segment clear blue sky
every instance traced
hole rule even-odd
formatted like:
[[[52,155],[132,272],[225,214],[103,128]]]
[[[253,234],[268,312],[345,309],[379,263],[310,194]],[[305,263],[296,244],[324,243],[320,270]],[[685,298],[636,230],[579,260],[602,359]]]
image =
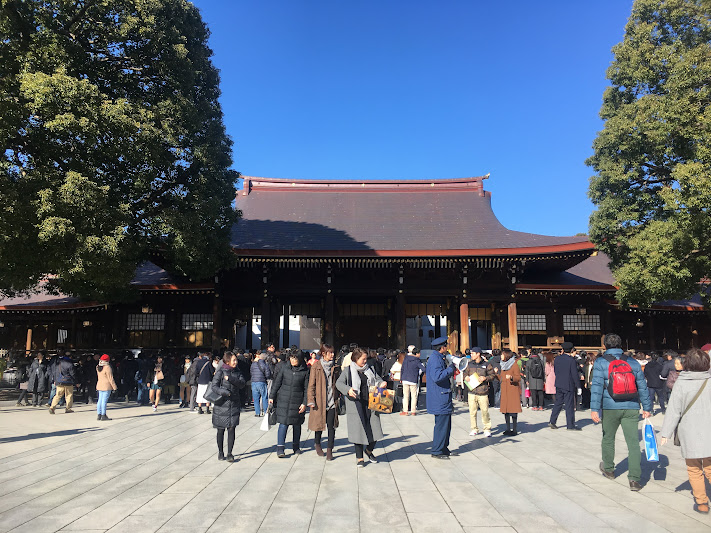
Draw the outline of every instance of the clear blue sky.
[[[426,179],[492,175],[485,185],[499,219],[510,229],[555,235],[586,233],[592,205],[586,197],[591,170],[584,165],[597,131],[603,127],[598,115],[613,45],[621,40],[633,0],[564,1],[384,0],[337,1],[333,0],[196,0],[210,31],[215,64],[221,71],[222,103],[227,131],[234,142],[235,169],[246,175],[286,178],[337,179]]]

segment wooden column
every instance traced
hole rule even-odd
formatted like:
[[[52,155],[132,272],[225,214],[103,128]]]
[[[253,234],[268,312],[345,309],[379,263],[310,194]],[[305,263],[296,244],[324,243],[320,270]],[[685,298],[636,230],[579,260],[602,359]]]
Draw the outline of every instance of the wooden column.
[[[325,297],[324,308],[324,319],[322,343],[328,344],[335,347],[335,299],[333,293],[329,292]]]
[[[518,352],[518,343],[517,320],[517,306],[515,302],[508,303],[508,319],[509,341],[509,349],[514,352]]]
[[[434,328],[434,338],[438,338],[441,334],[441,320],[440,311],[437,311],[437,314],[435,315]]]
[[[395,300],[395,307],[396,341],[396,348],[401,349],[406,347],[407,341],[407,328],[406,317],[405,298],[403,294],[398,294]]]
[[[279,346],[280,340],[280,322],[282,307],[277,300],[272,300],[271,304],[270,313],[271,322],[270,323],[270,330],[269,343],[275,345],[275,348]]]
[[[460,350],[463,354],[466,349],[470,348],[469,321],[469,308],[467,303],[461,303],[459,310],[459,317],[461,333],[460,336]]]
[[[492,349],[502,349],[502,337],[501,314],[494,303],[491,306],[491,314],[492,324],[491,341]]]
[[[266,349],[269,344],[271,324],[271,303],[269,297],[263,297],[261,307],[261,336],[260,349]]]
[[[289,341],[290,339],[289,309],[289,305],[283,305],[283,315],[284,319],[283,324],[282,348],[288,348],[290,345]]]
[[[26,353],[30,352],[32,348],[32,336],[33,332],[32,327],[28,325],[26,339]]]

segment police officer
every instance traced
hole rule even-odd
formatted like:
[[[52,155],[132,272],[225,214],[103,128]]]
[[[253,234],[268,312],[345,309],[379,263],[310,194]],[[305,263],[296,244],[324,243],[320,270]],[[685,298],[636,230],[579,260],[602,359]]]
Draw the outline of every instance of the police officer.
[[[453,365],[447,365],[445,354],[447,349],[447,337],[440,337],[432,341],[432,348],[437,351],[428,358],[426,374],[427,378],[427,387],[426,400],[428,413],[434,415],[435,419],[434,433],[431,454],[433,458],[448,460],[450,456],[455,455],[448,448],[451,430],[451,420],[453,408],[451,381],[455,369]]]

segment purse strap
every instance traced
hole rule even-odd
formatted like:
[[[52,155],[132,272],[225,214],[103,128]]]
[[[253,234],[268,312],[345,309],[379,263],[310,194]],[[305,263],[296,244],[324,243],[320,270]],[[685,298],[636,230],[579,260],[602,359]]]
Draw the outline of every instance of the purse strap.
[[[685,409],[681,416],[679,420],[679,424],[680,422],[683,417],[689,410],[697,400],[700,396],[704,389],[708,381],[708,377],[702,385],[692,400]]]

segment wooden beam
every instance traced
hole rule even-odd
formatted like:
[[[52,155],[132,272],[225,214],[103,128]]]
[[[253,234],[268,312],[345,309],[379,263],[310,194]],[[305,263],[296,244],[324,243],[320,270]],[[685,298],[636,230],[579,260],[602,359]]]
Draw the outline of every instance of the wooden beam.
[[[469,307],[467,303],[461,303],[459,313],[460,311],[460,326],[461,332],[459,340],[460,340],[460,350],[463,354],[466,349],[470,348],[469,321]]]
[[[33,331],[31,326],[28,326],[27,330],[26,343],[26,353],[30,353],[32,348],[32,337]]]

